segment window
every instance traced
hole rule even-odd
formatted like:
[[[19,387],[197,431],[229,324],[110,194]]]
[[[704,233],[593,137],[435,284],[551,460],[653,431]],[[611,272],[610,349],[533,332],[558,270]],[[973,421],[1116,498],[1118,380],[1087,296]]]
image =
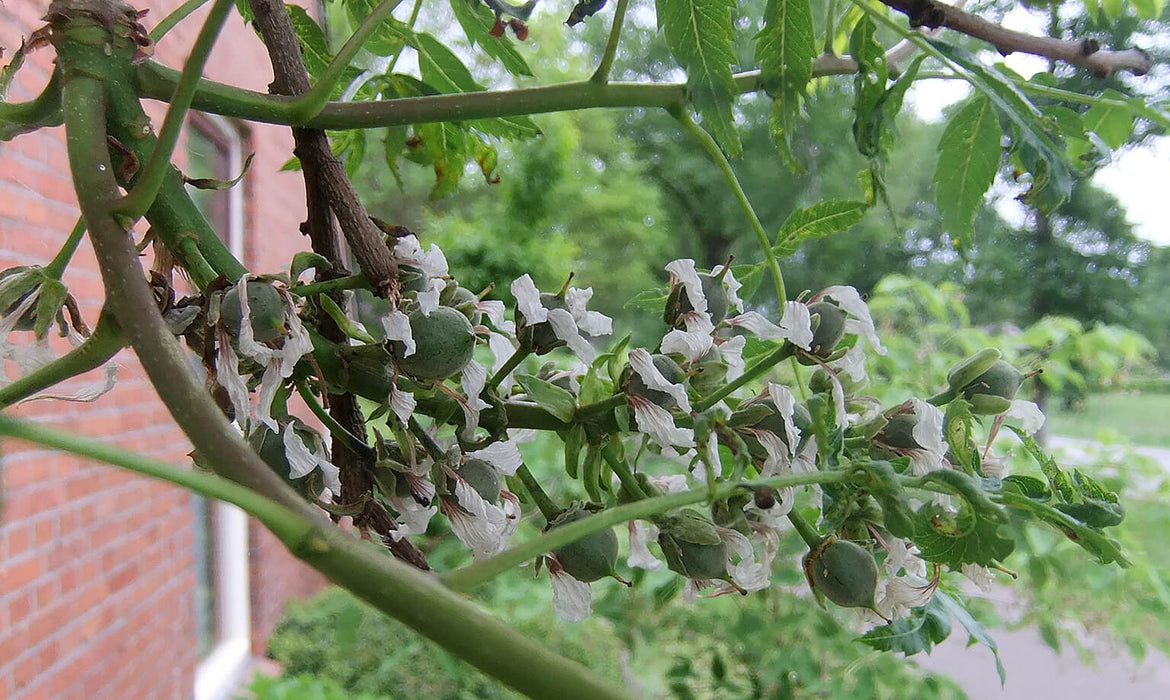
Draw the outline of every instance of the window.
[[[246,670],[251,656],[247,516],[242,510],[228,504],[193,496],[197,588],[195,599],[200,659],[195,681],[194,700],[221,700],[229,697]],[[238,175],[242,167],[242,138],[227,120],[200,116],[189,123],[187,131],[188,162],[186,172],[189,177],[228,180]],[[243,258],[243,183],[228,190],[190,190],[195,201],[234,255]]]

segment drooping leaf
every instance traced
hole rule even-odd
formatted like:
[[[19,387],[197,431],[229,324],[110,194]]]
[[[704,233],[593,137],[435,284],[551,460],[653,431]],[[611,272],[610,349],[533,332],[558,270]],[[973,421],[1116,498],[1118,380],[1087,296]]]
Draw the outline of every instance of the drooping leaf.
[[[808,208],[795,210],[788,218],[778,232],[773,250],[777,256],[784,257],[794,254],[803,241],[823,237],[846,230],[861,221],[869,207],[865,202],[849,201],[822,201]]]
[[[939,608],[948,612],[968,632],[970,640],[968,646],[977,642],[982,644],[991,650],[995,659],[997,671],[1002,685],[1006,679],[1006,673],[998,653],[998,646],[983,624],[974,619],[970,612],[957,600],[943,591],[936,591],[932,599],[932,603],[937,601]]]
[[[518,375],[517,380],[531,399],[554,416],[563,421],[568,422],[572,420],[576,405],[572,394],[563,388],[529,375]]]
[[[1003,524],[992,519],[979,516],[973,507],[965,503],[955,512],[933,503],[922,507],[915,516],[915,533],[913,539],[920,550],[924,560],[943,564],[954,570],[959,570],[965,564],[989,565],[993,562],[1005,559],[1014,549],[1014,541],[1000,531]]]
[[[976,95],[952,117],[944,131],[938,147],[939,157],[934,176],[936,198],[946,232],[963,247],[969,246],[974,232],[974,217],[997,172],[1002,152],[1002,133],[998,116],[989,99],[981,95]]]
[[[463,171],[468,152],[467,145],[467,134],[459,125],[446,122],[416,125],[406,143],[407,147],[406,156],[414,162],[433,166],[436,178],[436,182],[430,193],[430,199],[435,200],[448,194],[454,190]]]
[[[656,0],[658,26],[663,31],[668,46],[675,59],[686,71],[688,96],[702,117],[704,125],[730,156],[738,155],[743,149],[734,126],[731,105],[737,94],[731,66],[736,60],[733,48],[733,27],[731,13],[735,3],[730,0]]]
[[[511,39],[506,35],[495,37],[491,36],[490,32],[495,22],[495,14],[479,0],[449,0],[455,17],[469,40],[480,47],[489,56],[496,59],[513,75],[532,76],[532,72],[525,60],[513,45]]]
[[[985,95],[1003,118],[1012,125],[1016,142],[1014,146],[1032,176],[1031,188],[1022,197],[1025,202],[1043,211],[1050,211],[1068,198],[1072,185],[1072,178],[1065,156],[1065,150],[1060,138],[1043,119],[1039,110],[1013,82],[996,69],[983,64],[966,50],[935,40],[930,40],[930,45],[944,61],[957,71],[974,87]]]
[[[855,640],[881,651],[901,652],[908,657],[923,652],[930,652],[933,647],[949,637],[951,630],[951,612],[941,603],[936,603],[933,596],[931,602],[924,606],[913,610],[909,616],[897,619],[886,625],[875,628]]]
[[[791,141],[802,98],[812,75],[812,61],[817,55],[814,26],[809,0],[769,0],[764,13],[765,26],[758,36],[755,56],[761,67],[760,80],[765,90],[773,99],[770,121],[771,130],[787,160],[791,161]]]
[[[300,6],[288,4],[287,7],[294,31],[300,44],[306,69],[311,77],[316,80],[331,62],[333,55],[328,48],[328,43],[324,32],[314,19]]]
[[[1012,492],[1006,492],[1001,496],[1005,505],[1030,515],[1037,520],[1053,527],[1094,556],[1103,564],[1115,562],[1125,568],[1131,564],[1121,551],[1119,543],[1098,530],[1063,512],[1047,504],[1033,500],[1024,495]]]
[[[1112,149],[1116,150],[1126,143],[1132,133],[1134,121],[1134,115],[1128,108],[1120,105],[1097,102],[1088,111],[1084,116],[1084,128],[1095,133]],[[1107,90],[1102,97],[1113,100],[1126,100],[1125,96],[1114,90]]]
[[[971,474],[979,473],[980,460],[978,449],[974,437],[974,417],[970,410],[970,404],[961,400],[955,400],[948,403],[944,424],[944,436],[947,443],[952,461],[961,466],[966,473]]]

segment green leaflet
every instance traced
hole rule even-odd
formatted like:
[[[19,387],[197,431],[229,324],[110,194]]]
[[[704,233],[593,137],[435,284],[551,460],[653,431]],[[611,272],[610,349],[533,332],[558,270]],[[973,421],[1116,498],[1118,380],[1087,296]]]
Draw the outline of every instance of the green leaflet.
[[[492,37],[489,33],[494,24],[495,16],[480,0],[449,0],[453,12],[469,41],[480,46],[484,53],[497,60],[513,75],[532,76],[532,72],[525,60],[513,45],[509,36]]]
[[[967,51],[938,41],[930,40],[929,45],[940,57],[988,98],[1003,118],[1013,125],[1015,148],[1033,178],[1032,185],[1022,200],[1042,211],[1050,211],[1067,199],[1072,187],[1072,178],[1066,159],[1065,148],[1059,135],[1017,86],[996,69],[984,65]]]
[[[974,232],[973,224],[976,211],[995,178],[1002,152],[1002,133],[998,117],[989,99],[982,95],[976,95],[951,118],[939,142],[939,157],[934,176],[936,199],[947,233],[963,247],[969,246]]]
[[[572,394],[561,387],[528,375],[518,375],[517,380],[531,399],[554,416],[563,421],[568,422],[572,420],[577,405]]]
[[[812,76],[812,62],[817,53],[811,8],[808,0],[770,0],[764,12],[765,27],[757,37],[755,56],[761,67],[760,82],[773,100],[770,122],[772,133],[786,158],[792,165],[791,140],[802,97]]]
[[[900,652],[908,657],[923,652],[929,653],[933,647],[949,637],[951,630],[951,612],[942,602],[935,602],[938,592],[927,605],[913,610],[909,616],[895,620],[886,625],[875,628],[855,640],[878,650]]]
[[[444,122],[416,125],[411,136],[407,141],[407,158],[416,163],[433,166],[436,178],[436,182],[429,195],[432,200],[440,199],[454,190],[462,173],[468,152],[468,134],[458,125]]]
[[[998,645],[990,635],[985,626],[973,618],[969,611],[955,598],[942,591],[936,591],[930,603],[937,604],[940,608],[950,613],[969,634],[968,647],[978,642],[989,648],[992,652],[995,659],[997,671],[1002,685],[1006,679],[1006,673],[998,653]]]
[[[735,156],[741,153],[742,147],[733,123],[731,105],[737,94],[731,67],[736,60],[733,48],[733,29],[731,10],[736,4],[730,0],[656,0],[657,19],[672,55],[686,71],[688,95],[702,117],[704,127],[711,132],[728,155]]]
[[[1112,149],[1116,150],[1126,143],[1132,133],[1134,121],[1134,114],[1127,108],[1119,105],[1096,102],[1087,112],[1084,116],[1084,128],[1095,133]],[[1126,96],[1110,88],[1101,96],[1105,99],[1126,101]]]
[[[850,228],[861,221],[869,207],[868,203],[853,201],[822,201],[808,208],[795,210],[781,227],[777,235],[773,249],[777,256],[786,257],[795,253],[803,241],[816,238],[821,238]]]
[[[414,33],[411,43],[418,53],[420,74],[423,81],[441,93],[471,92],[482,91],[483,87],[476,82],[468,69],[455,53],[434,37],[426,33]]]
[[[363,44],[363,48],[374,54],[382,56],[389,56],[399,53],[407,42],[411,31],[403,22],[392,17],[388,17],[370,35]],[[374,11],[379,4],[378,0],[344,0],[351,28],[356,28]]]
[[[913,540],[918,547],[924,560],[943,564],[954,570],[958,570],[966,563],[989,566],[993,561],[1005,559],[1014,549],[1014,541],[1000,532],[1002,523],[988,518],[981,517],[972,506],[964,502],[956,513],[934,504],[928,504],[922,507],[915,516],[915,533]]]
[[[304,8],[292,4],[286,5],[292,25],[302,49],[302,54],[306,69],[314,81],[321,75],[332,60],[333,54],[329,51],[327,40],[323,31],[313,18],[309,16]]]

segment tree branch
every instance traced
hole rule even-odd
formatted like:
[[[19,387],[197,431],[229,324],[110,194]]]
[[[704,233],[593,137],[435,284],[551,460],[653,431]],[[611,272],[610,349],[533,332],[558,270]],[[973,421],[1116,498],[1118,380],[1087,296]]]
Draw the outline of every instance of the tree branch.
[[[1127,70],[1137,75],[1144,75],[1152,65],[1151,57],[1144,50],[1133,48],[1118,51],[1101,48],[1097,40],[1090,38],[1078,40],[1063,40],[1050,37],[1035,36],[1011,30],[955,7],[933,0],[879,0],[884,4],[908,16],[911,27],[948,28],[969,36],[989,42],[1003,55],[1020,52],[1065,62],[1087,69],[1100,78],[1108,77],[1114,70]]]

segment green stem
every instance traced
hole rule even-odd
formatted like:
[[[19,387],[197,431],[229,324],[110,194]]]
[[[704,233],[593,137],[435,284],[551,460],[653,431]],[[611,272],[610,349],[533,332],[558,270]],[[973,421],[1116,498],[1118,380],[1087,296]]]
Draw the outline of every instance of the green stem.
[[[531,354],[531,350],[521,347],[516,349],[504,364],[494,374],[486,384],[484,390],[489,392],[497,388],[499,384]]]
[[[826,27],[822,51],[827,54],[831,54],[835,51],[833,46],[836,32],[836,22],[837,0],[829,0],[827,7],[825,22]]]
[[[342,443],[352,452],[372,459],[375,451],[367,444],[355,436],[327,412],[311,391],[305,378],[295,380],[295,385],[298,393],[309,409],[322,423],[334,438]]]
[[[422,0],[415,0],[411,13],[407,23],[408,28],[413,29],[417,21],[421,8]],[[405,49],[405,41],[392,56],[387,68],[384,72],[385,75],[391,75],[402,53]]]
[[[702,488],[650,498],[604,510],[590,517],[557,528],[488,559],[482,560],[465,568],[440,574],[440,579],[449,587],[457,591],[470,592],[482,583],[516,567],[546,552],[551,551],[594,533],[634,519],[642,519],[681,507],[706,501],[712,497],[712,489]],[[731,496],[740,488],[768,486],[779,488],[812,484],[843,483],[852,477],[845,471],[833,471],[783,475],[750,481],[739,484],[723,483],[713,489],[715,498],[719,499]]]
[[[603,456],[618,477],[622,484],[636,499],[641,500],[648,498],[648,494],[642,489],[641,485],[630,470],[628,465],[624,459],[618,459],[614,456],[610,455],[608,451],[603,450]]]
[[[305,297],[350,289],[369,289],[369,283],[361,273],[353,275],[292,287],[288,291],[296,296]]]
[[[183,469],[132,452],[123,447],[80,435],[72,431],[61,431],[6,416],[0,415],[0,436],[23,440],[97,461],[106,463],[141,474],[166,481],[210,497],[236,505],[259,519],[283,540],[287,537],[297,537],[314,526],[286,508],[246,488],[224,478],[194,469]]]
[[[184,67],[159,133],[157,143],[136,184],[117,207],[117,213],[136,220],[144,215],[151,206],[160,189],[164,178],[171,168],[170,158],[177,143],[187,112],[191,105],[198,83],[207,60],[227,16],[233,6],[233,0],[214,0],[211,10],[202,27]]]
[[[744,374],[698,402],[695,407],[696,411],[701,412],[711,407],[744,385],[764,374],[775,365],[793,355],[793,346],[785,341],[781,346],[761,359],[745,370]]]
[[[628,0],[618,0],[615,9],[611,29],[604,52],[603,56],[595,72],[590,78],[590,82],[597,84],[603,84],[607,83],[618,46],[621,32],[628,3]]]
[[[368,38],[392,13],[403,0],[383,0],[362,22],[357,29],[337,53],[313,87],[308,91],[296,98],[289,107],[288,113],[290,118],[300,121],[308,120],[317,115],[328,102],[335,88],[349,67],[354,57]]]
[[[769,238],[737,178],[731,165],[713,137],[698,125],[688,113],[682,109],[676,109],[671,112],[686,133],[699,142],[720,169],[745,215],[757,239],[758,244],[763,251],[766,263],[774,278],[779,306],[783,307],[787,300],[783,276]]]
[[[813,526],[811,526],[797,510],[793,509],[788,513],[787,517],[794,526],[801,538],[810,549],[815,549],[821,543],[824,538]]]
[[[430,436],[419,422],[412,416],[409,421],[409,430],[422,444],[424,449],[435,463],[440,464],[445,462],[446,456],[441,446]]]
[[[521,464],[516,473],[547,522],[552,522],[563,510],[547,494],[525,464]]]
[[[126,345],[118,324],[110,313],[103,312],[90,336],[70,352],[0,388],[0,408],[12,405],[58,383],[102,366]]]
[[[575,414],[575,418],[582,419],[606,413],[615,409],[628,403],[628,398],[624,392],[615,394],[603,400],[590,404],[577,407]]]
[[[163,18],[149,33],[150,39],[156,44],[175,26],[195,11],[204,5],[209,0],[187,0],[187,1]]]
[[[86,230],[84,218],[79,217],[61,249],[53,259],[44,269],[45,274],[53,279],[60,280],[73,255],[84,236]]]
[[[39,95],[31,101],[16,103],[0,101],[0,141],[8,141],[19,135],[48,127],[61,125],[61,83],[59,71],[54,70],[49,81]]]

